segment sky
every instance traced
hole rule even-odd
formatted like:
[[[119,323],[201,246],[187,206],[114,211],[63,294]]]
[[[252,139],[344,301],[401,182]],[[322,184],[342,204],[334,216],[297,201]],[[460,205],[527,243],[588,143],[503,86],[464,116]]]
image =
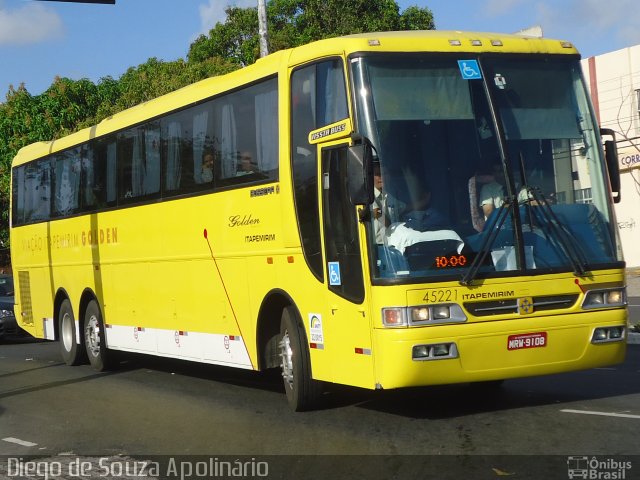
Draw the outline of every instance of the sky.
[[[186,57],[190,43],[225,18],[224,10],[229,4],[244,7],[256,5],[257,0],[117,0],[115,5],[83,4],[29,0],[0,0],[0,103],[4,100],[11,84],[16,88],[23,83],[32,96],[40,94],[50,86],[56,76],[66,77],[76,80],[87,78],[95,82],[106,76],[118,78],[130,67],[139,65],[152,57],[167,61]],[[545,37],[573,41],[585,58],[640,44],[640,29],[637,25],[637,0],[396,0],[401,11],[410,6],[428,7],[434,15],[437,30],[469,30],[490,32],[513,33],[537,25],[541,26]]]

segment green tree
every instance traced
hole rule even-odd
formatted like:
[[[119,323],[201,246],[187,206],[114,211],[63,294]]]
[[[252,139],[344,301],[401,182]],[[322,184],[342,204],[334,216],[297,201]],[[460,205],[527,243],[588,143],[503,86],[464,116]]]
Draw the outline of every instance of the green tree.
[[[399,21],[398,30],[429,30],[436,29],[432,12],[426,8],[420,8],[416,6],[410,6],[400,16]]]
[[[37,102],[29,93],[24,86],[22,84],[16,89],[11,85],[4,104],[0,104],[0,212],[1,217],[0,236],[0,248],[8,247],[9,235],[8,227],[9,223],[10,173],[12,159],[20,148],[28,144],[41,139],[42,132],[42,124],[37,107]]]
[[[58,77],[50,87],[42,95],[35,97],[37,108],[46,124],[44,138],[53,139],[73,132],[82,124],[88,120],[93,118],[101,100],[98,95],[98,87],[88,79],[82,79],[78,81]]]
[[[247,8],[229,7],[225,10],[227,17],[225,23],[218,23],[210,32],[208,36],[202,35],[191,45],[188,55],[188,61],[192,63],[202,62],[210,58],[223,58],[238,66],[245,66],[254,62],[259,56],[259,45],[257,8]]]
[[[269,48],[272,52],[301,45],[316,40],[354,33],[417,29],[434,29],[433,13],[428,8],[410,7],[400,14],[398,3],[393,0],[270,0],[267,5],[267,11],[269,34]],[[208,36],[202,35],[191,44],[188,55],[189,62],[199,62],[209,58],[219,57],[226,58],[237,65],[242,66],[255,62],[259,56],[257,14],[256,8],[242,9],[235,7],[226,9],[227,17],[225,23],[219,23],[210,31]]]
[[[118,81],[118,96],[111,109],[107,105],[103,105],[100,115],[112,114],[150,100],[205,78],[230,72],[238,67],[218,57],[214,57],[200,62],[190,64],[181,59],[170,62],[166,62],[153,58],[137,67],[131,67]]]

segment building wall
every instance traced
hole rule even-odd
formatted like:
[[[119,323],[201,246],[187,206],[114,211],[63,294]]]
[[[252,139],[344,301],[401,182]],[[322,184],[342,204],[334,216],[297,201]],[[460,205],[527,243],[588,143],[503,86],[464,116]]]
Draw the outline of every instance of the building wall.
[[[615,208],[623,251],[628,267],[640,267],[640,91],[640,45],[627,48],[582,60],[582,66],[601,127],[611,129],[616,132],[621,173],[621,202],[616,204]]]

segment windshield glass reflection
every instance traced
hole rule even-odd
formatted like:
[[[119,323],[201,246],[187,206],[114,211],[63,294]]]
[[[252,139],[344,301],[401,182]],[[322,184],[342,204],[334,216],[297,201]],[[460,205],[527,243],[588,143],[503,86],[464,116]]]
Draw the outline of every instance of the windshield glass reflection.
[[[450,57],[408,54],[403,56],[367,56],[354,63],[360,129],[375,145],[375,200],[371,207],[369,235],[376,278],[404,278],[452,275],[468,281],[477,275],[485,276],[518,270],[573,271],[579,274],[592,267],[619,261],[599,141],[576,59],[553,59],[548,56],[529,58],[505,56],[464,61],[479,71],[478,79],[463,78],[460,62]]]

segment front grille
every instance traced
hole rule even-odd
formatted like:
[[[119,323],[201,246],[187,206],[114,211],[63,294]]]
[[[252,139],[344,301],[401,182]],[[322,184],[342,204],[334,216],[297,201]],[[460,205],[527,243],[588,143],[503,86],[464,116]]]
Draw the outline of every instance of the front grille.
[[[518,314],[518,306],[517,299],[507,299],[505,300],[479,301],[477,302],[467,302],[463,304],[464,308],[471,314],[478,317],[509,314]],[[568,295],[542,296],[533,297],[533,313],[543,311],[566,309],[573,307],[577,301],[579,296],[578,294],[572,294]]]

